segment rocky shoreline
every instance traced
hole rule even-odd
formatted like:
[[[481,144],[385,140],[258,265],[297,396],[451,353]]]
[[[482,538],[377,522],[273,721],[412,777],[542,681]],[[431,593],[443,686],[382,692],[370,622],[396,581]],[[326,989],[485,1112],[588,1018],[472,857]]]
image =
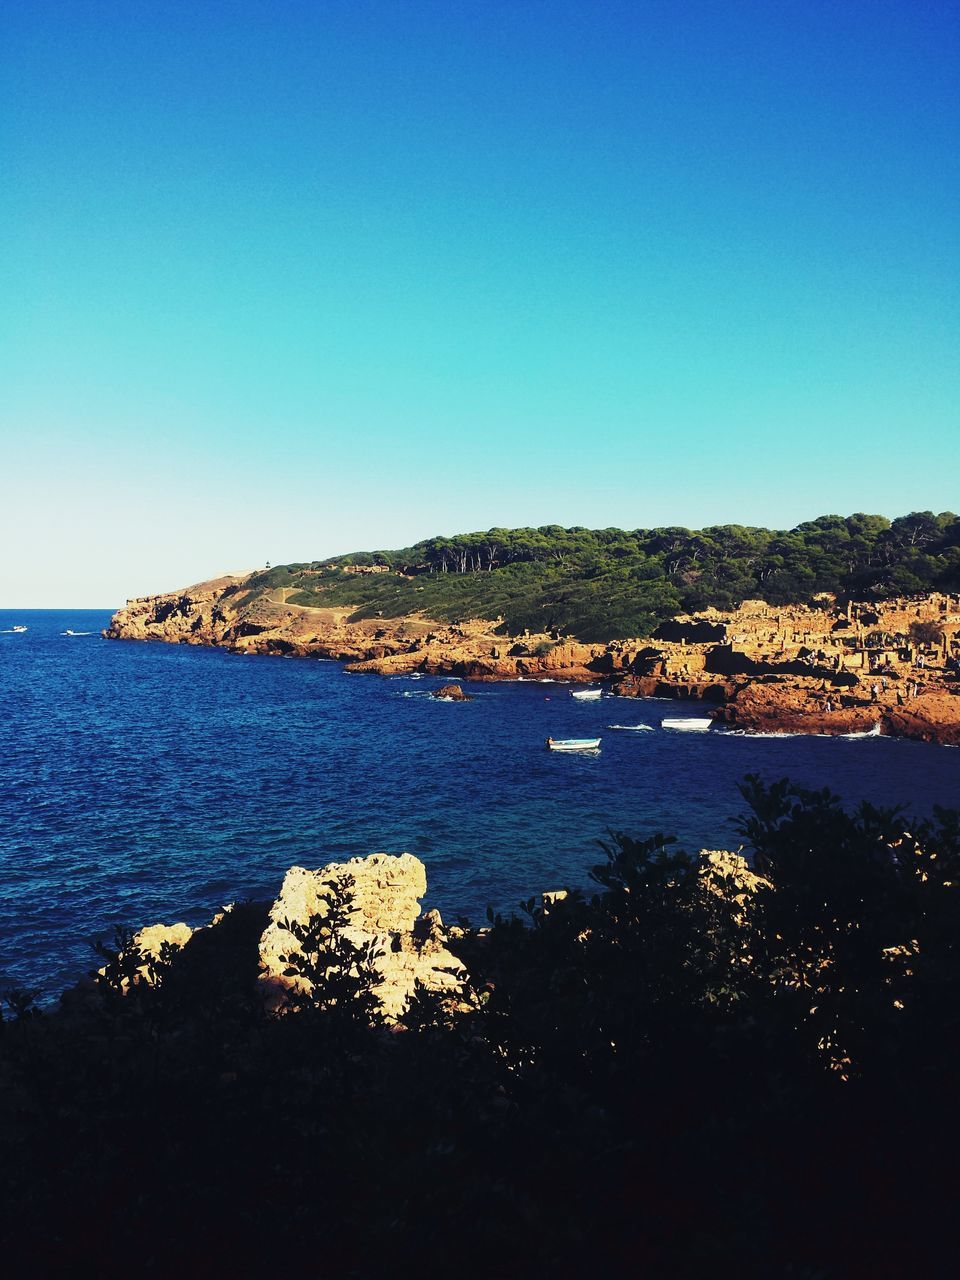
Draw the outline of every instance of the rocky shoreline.
[[[467,977],[463,964],[446,946],[463,935],[463,929],[445,927],[436,909],[422,913],[421,902],[427,888],[425,864],[410,854],[375,853],[310,870],[295,865],[286,871],[277,898],[271,902],[248,901],[223,907],[208,924],[194,929],[183,923],[150,925],[131,935],[123,952],[125,963],[110,963],[63,994],[61,1008],[81,1013],[105,984],[126,995],[136,984],[155,985],[158,967],[174,965],[196,970],[224,964],[255,978],[257,1001],[271,1014],[296,1010],[301,998],[312,995],[316,975],[310,964],[311,955],[325,954],[333,965],[339,947],[347,946],[354,961],[361,961],[370,982],[372,1009],[385,1023],[396,1025],[419,989],[456,1001]]]
[[[504,637],[495,621],[472,619],[445,624],[421,615],[357,619],[348,609],[289,605],[282,591],[250,596],[242,578],[224,577],[175,592],[129,600],[103,633],[107,638],[218,646],[237,654],[265,654],[334,659],[345,663],[347,671],[391,675],[415,672],[472,681],[551,679],[573,683],[602,682],[617,696],[697,700],[715,705],[714,717],[729,727],[752,732],[834,734],[871,733],[960,746],[960,597],[943,594],[841,606],[824,596],[813,607],[772,605],[749,600],[732,612],[711,611],[666,622],[650,637],[590,645],[555,633]]]
[[[229,967],[252,982],[250,994],[269,1015],[292,1014],[311,1002],[324,969],[346,959],[363,969],[370,984],[370,1011],[377,1021],[395,1030],[420,994],[434,995],[462,1014],[476,1010],[467,999],[470,975],[459,952],[465,942],[475,945],[490,932],[486,926],[445,925],[437,908],[422,909],[428,882],[424,862],[409,853],[378,852],[312,869],[292,865],[285,873],[276,899],[226,904],[209,923],[193,929],[184,922],[148,925],[130,934],[121,951],[108,958],[108,963],[61,994],[60,1011],[82,1015],[95,1005],[98,991],[112,987],[118,995],[127,995],[136,987],[154,987],[168,969],[184,970],[192,984],[213,967]],[[742,855],[724,850],[700,850],[694,859],[702,885],[716,895],[733,888],[746,899],[767,882],[753,872]],[[541,893],[540,908],[548,912],[568,897],[568,889]]]

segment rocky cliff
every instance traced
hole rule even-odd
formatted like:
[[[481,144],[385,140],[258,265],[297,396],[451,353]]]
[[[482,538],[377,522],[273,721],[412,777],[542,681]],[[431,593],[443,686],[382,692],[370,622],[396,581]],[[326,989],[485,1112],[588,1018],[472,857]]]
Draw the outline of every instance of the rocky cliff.
[[[363,618],[347,607],[311,607],[286,603],[282,589],[256,594],[245,589],[247,579],[221,578],[170,593],[130,600],[115,615],[104,634],[109,638],[220,646],[233,652],[331,658],[345,662],[351,671],[391,674],[418,671],[480,681],[542,675],[587,682],[615,668],[628,670],[633,657],[629,645],[590,645],[545,634],[511,637],[500,634],[496,621],[470,619],[448,624],[417,613],[395,618]]]
[[[312,607],[288,603],[285,589],[251,590],[249,579],[228,576],[172,593],[127,601],[104,634],[111,638],[222,646],[234,653],[324,657],[343,661],[350,671],[384,674],[423,673],[477,681],[545,678],[573,682],[604,682],[615,695],[703,700],[718,705],[717,716],[731,727],[762,732],[852,733],[870,731],[953,744],[960,741],[960,597],[940,594],[839,607],[831,597],[821,597],[815,606],[774,607],[761,601],[746,601],[735,611],[709,610],[664,624],[652,636],[590,645],[556,633],[505,635],[495,621],[472,619],[443,623],[417,612],[394,618],[364,617],[345,607]]]
[[[382,1016],[389,1022],[402,1016],[418,988],[455,997],[467,975],[460,961],[445,947],[446,936],[439,913],[435,909],[420,919],[420,903],[427,886],[424,864],[408,853],[396,856],[380,853],[311,871],[296,866],[288,870],[259,944],[260,981],[267,1005],[276,1010],[291,991],[312,994],[313,983],[303,976],[304,945],[290,929],[291,922],[305,927],[316,921],[333,920],[332,903],[344,919],[320,930],[329,948],[344,938],[354,952],[368,956],[374,996]]]
[[[421,915],[421,902],[428,888],[424,864],[413,855],[377,853],[310,870],[295,865],[286,872],[278,896],[272,904],[250,902],[225,906],[208,924],[194,929],[184,923],[148,925],[135,932],[98,972],[98,983],[126,996],[133,989],[170,981],[212,991],[227,970],[233,983],[258,989],[258,1003],[272,1016],[296,1012],[325,995],[316,984],[337,991],[346,955],[351,976],[370,980],[372,1020],[389,1027],[397,1026],[419,992],[441,996],[449,1009],[468,1014],[474,1007],[469,1000],[470,976],[455,947],[470,937],[475,947],[489,931],[446,928],[435,908]],[[702,883],[713,893],[730,896],[745,913],[758,887],[769,882],[755,874],[742,854],[721,850],[702,850],[697,856]],[[97,983],[87,981],[63,994],[63,1010],[82,1013],[93,1005]],[[542,908],[548,912],[569,897],[567,889],[542,893]],[[311,968],[317,983],[305,975]]]
[[[121,994],[141,983],[152,986],[170,966],[177,981],[187,976],[197,987],[209,985],[212,970],[231,969],[235,978],[256,983],[263,1006],[271,1013],[282,1013],[303,1005],[290,997],[314,995],[309,970],[328,978],[343,962],[344,954],[361,958],[371,985],[372,1011],[384,1024],[393,1024],[403,1015],[418,989],[457,1001],[468,975],[460,959],[447,948],[448,934],[436,909],[421,916],[421,901],[427,886],[424,864],[412,855],[378,853],[310,870],[300,867],[289,868],[273,905],[250,903],[226,906],[209,924],[194,930],[184,923],[151,925],[137,931],[100,973]],[[65,1008],[82,1006],[93,992],[89,982],[65,994]],[[301,937],[309,933],[317,951],[310,957]]]

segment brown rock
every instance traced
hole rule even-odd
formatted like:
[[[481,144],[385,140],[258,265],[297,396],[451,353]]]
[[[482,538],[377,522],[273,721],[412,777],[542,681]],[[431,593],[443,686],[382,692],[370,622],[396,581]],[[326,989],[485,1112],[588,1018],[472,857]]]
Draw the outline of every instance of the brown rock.
[[[451,684],[443,685],[440,689],[433,691],[432,696],[438,699],[452,701],[463,701],[472,700],[470,695],[465,694],[459,684]]]
[[[465,619],[449,625],[418,613],[399,618],[353,619],[350,608],[289,605],[290,588],[246,588],[247,578],[220,578],[180,591],[131,601],[115,615],[105,634],[109,637],[224,646],[241,653],[337,658],[351,671],[396,675],[414,671],[475,681],[550,678],[573,682],[594,682],[598,674],[613,675],[619,695],[701,699],[727,704],[723,717],[731,725],[773,732],[864,732],[879,723],[883,732],[951,744],[960,741],[960,701],[954,664],[960,661],[960,600],[943,594],[838,607],[830,596],[817,597],[813,607],[797,605],[774,608],[762,601],[746,601],[735,611],[708,610],[661,628],[655,645],[641,638],[597,646],[559,638],[557,633],[505,638],[498,620]],[[924,645],[917,637],[917,623],[935,625],[936,643]],[[871,684],[883,677],[888,683],[882,693],[871,694]],[[831,711],[816,693],[834,693]],[[769,691],[776,678],[786,682],[777,694]],[[898,703],[893,682],[900,680],[901,697]],[[839,685],[848,689],[841,703]]]

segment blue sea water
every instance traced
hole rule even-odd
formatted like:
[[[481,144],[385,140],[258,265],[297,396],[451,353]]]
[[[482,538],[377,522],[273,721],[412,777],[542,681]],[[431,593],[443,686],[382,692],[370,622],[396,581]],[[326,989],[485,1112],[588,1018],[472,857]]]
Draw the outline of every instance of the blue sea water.
[[[413,852],[428,866],[428,906],[438,906],[445,917],[481,919],[488,904],[505,911],[544,889],[587,884],[589,867],[603,858],[595,842],[613,828],[634,834],[675,833],[686,848],[738,847],[735,819],[744,809],[736,784],[749,772],[835,790],[851,803],[864,799],[927,814],[935,804],[960,805],[960,751],[885,739],[772,738],[662,731],[661,717],[688,713],[674,702],[617,700],[575,702],[562,685],[532,682],[468,686],[474,701],[452,705],[429,697],[439,679],[348,675],[337,662],[234,655],[215,649],[102,640],[107,612],[0,612],[0,989],[23,985],[54,994],[92,966],[91,940],[111,935],[114,926],[181,920],[200,925],[228,900],[274,896],[285,870],[381,850]],[[598,755],[558,754],[543,749],[547,737],[603,736]],[[642,721],[658,727],[654,733],[609,733],[606,725]]]

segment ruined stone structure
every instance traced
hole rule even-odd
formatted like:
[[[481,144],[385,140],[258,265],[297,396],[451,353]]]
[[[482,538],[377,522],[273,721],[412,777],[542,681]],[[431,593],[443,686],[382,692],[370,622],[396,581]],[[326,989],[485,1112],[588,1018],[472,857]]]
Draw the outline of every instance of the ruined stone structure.
[[[354,619],[349,608],[290,606],[283,589],[249,600],[240,579],[224,578],[176,593],[133,601],[116,614],[106,635],[116,638],[219,645],[233,652],[336,658],[351,671],[394,675],[415,672],[481,681],[544,677],[573,682],[606,680],[612,694],[700,699],[723,708],[717,714],[731,726],[766,731],[837,733],[869,731],[960,744],[960,596],[949,594],[839,605],[831,596],[819,596],[812,606],[777,606],[749,600],[732,612],[710,610],[664,623],[653,636],[591,645],[552,634],[505,637],[497,632],[497,620],[468,619],[448,624],[417,614],[387,619]]]

